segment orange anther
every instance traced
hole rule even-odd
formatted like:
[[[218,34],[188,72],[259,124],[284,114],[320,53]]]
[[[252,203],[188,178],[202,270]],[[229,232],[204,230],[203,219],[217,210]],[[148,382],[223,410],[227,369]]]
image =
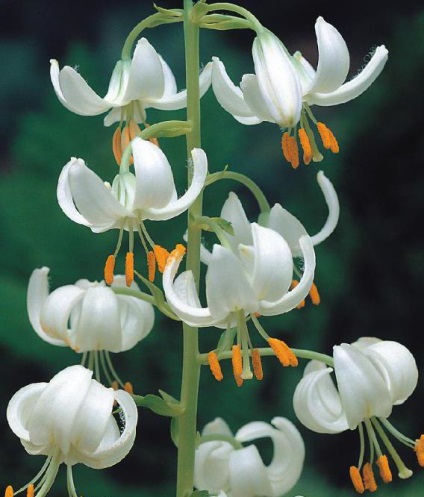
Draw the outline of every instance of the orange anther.
[[[350,477],[353,485],[356,491],[361,494],[364,493],[365,489],[360,472],[358,468],[354,466],[351,466],[349,470]]]
[[[125,278],[126,284],[129,288],[130,287],[134,280],[134,256],[133,252],[127,252],[125,262]]]
[[[30,483],[27,488],[27,497],[34,497],[35,493],[34,484]]]
[[[186,252],[186,248],[181,244],[177,244],[174,250],[173,249],[166,261],[165,266],[176,258],[179,257],[183,257]]]
[[[118,167],[121,163],[122,156],[121,143],[121,128],[117,127],[113,135],[112,142],[112,150],[116,161],[118,165]]]
[[[159,245],[154,245],[153,250],[156,260],[158,268],[162,274],[165,268],[166,262],[170,254],[169,251]]]
[[[126,382],[124,385],[124,389],[127,393],[132,394],[133,394],[133,387],[131,383],[130,382]]]
[[[10,485],[6,487],[4,497],[14,497],[14,491],[12,486]]]
[[[282,137],[282,141],[281,143],[284,157],[292,166],[295,170],[299,165],[299,155],[297,143],[295,138],[291,136],[288,132],[285,132]]]
[[[377,490],[377,486],[372,468],[371,463],[370,464],[369,462],[364,465],[362,475],[365,489],[369,490],[370,492],[374,492]]]
[[[119,385],[117,381],[116,380],[112,382],[111,385],[111,386],[115,391],[119,389]]]
[[[223,379],[223,375],[219,362],[218,357],[215,351],[212,351],[208,353],[208,361],[210,369],[212,373],[212,374],[217,381],[221,381]]]
[[[253,349],[251,355],[252,359],[252,363],[254,375],[256,379],[261,380],[263,379],[263,372],[261,360],[260,353],[259,349],[254,348],[256,349]]]
[[[376,461],[377,467],[378,465],[380,475],[384,483],[390,483],[392,480],[392,474],[389,465],[388,460],[386,455],[381,455]]]
[[[292,280],[291,287],[291,289],[294,289],[299,283],[299,281],[297,280]],[[305,300],[303,300],[295,307],[298,309],[300,309],[304,307],[305,305]]]
[[[131,120],[128,125],[129,132],[129,136],[131,141],[138,136],[141,132],[141,130],[137,123],[133,120]]]
[[[277,339],[273,338],[269,338],[268,343],[274,352],[276,356],[280,362],[284,367],[290,366],[294,367],[298,365],[298,360],[296,356],[284,341]]]
[[[331,130],[322,122],[317,122],[317,128],[321,138],[324,148],[329,149],[334,153],[339,153],[339,146],[337,140]]]
[[[242,359],[241,346],[239,345],[233,345],[232,350],[232,361],[233,373],[237,386],[241,386],[243,384],[243,380],[241,377],[243,369]]]
[[[321,300],[320,297],[317,287],[314,282],[312,285],[309,292],[309,295],[313,304],[315,305],[319,305]]]
[[[148,276],[149,282],[153,282],[155,278],[156,264],[156,259],[155,255],[153,251],[149,251],[147,255]]]
[[[418,462],[421,467],[424,467],[424,435],[420,435],[420,439],[416,440],[415,449],[416,454]]]
[[[306,165],[307,165],[311,162],[313,155],[311,144],[308,136],[304,128],[300,128],[298,131],[298,134],[300,142],[303,152],[303,160]]]
[[[114,278],[115,260],[115,256],[113,255],[109,255],[106,261],[104,269],[104,279],[107,285],[111,285],[113,282]]]

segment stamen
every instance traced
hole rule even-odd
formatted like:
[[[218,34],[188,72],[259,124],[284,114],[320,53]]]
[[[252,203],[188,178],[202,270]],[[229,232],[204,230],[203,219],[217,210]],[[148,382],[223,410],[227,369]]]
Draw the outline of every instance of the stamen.
[[[285,158],[292,166],[295,170],[299,165],[299,155],[297,143],[294,137],[290,136],[289,132],[284,132],[282,139],[282,146],[283,154]]]
[[[6,487],[4,497],[14,497],[14,491],[12,486],[10,485]]]
[[[322,122],[317,122],[317,128],[321,138],[324,148],[329,149],[334,153],[339,153],[339,146],[337,140],[331,130]]]
[[[358,468],[354,466],[351,466],[349,470],[350,477],[353,485],[356,491],[361,494],[364,493],[365,489],[360,472]]]
[[[128,126],[125,126],[122,131],[121,140],[121,152],[125,150],[128,146],[131,140],[130,136],[130,132]],[[133,158],[131,155],[130,160],[130,164],[134,163],[133,162]]]
[[[424,435],[420,435],[420,439],[416,440],[415,450],[418,462],[418,464],[422,467],[424,467]]]
[[[317,287],[313,282],[309,292],[309,295],[313,304],[315,305],[319,305],[321,300],[320,297]]]
[[[240,345],[233,345],[232,350],[232,359],[233,373],[236,383],[239,387],[243,384],[243,380],[241,377],[243,370],[242,358],[241,347]]]
[[[134,253],[132,252],[127,252],[126,256],[125,265],[125,276],[126,284],[129,288],[130,287],[134,280]]]
[[[299,283],[299,281],[297,280],[292,280],[291,287],[291,289],[294,289]],[[298,309],[300,309],[304,307],[305,305],[305,300],[303,300],[295,307]]]
[[[132,120],[128,123],[129,135],[131,141],[138,136],[141,132],[141,130],[136,121]]]
[[[376,461],[377,467],[378,465],[380,475],[384,483],[390,483],[392,480],[392,474],[389,465],[388,460],[386,455],[381,455]]]
[[[114,277],[115,261],[116,263],[115,256],[113,255],[109,255],[106,261],[104,269],[104,279],[107,285],[111,285],[113,283]]]
[[[132,394],[134,393],[133,387],[131,383],[129,382],[125,382],[124,387],[124,389],[127,393]]]
[[[114,391],[118,390],[119,386],[118,382],[115,379],[111,384],[111,388],[113,388],[113,390],[116,390]]]
[[[175,249],[173,250],[172,251],[166,261],[165,266],[171,261],[176,258],[179,257],[183,256],[186,252],[186,248],[181,244],[177,244]],[[158,265],[159,267],[159,263],[158,261]]]
[[[306,165],[307,165],[311,162],[313,154],[311,144],[306,132],[304,128],[300,128],[298,131],[298,134],[301,146],[303,150],[303,160]]]
[[[116,161],[118,165],[118,167],[121,163],[122,156],[121,143],[121,128],[118,126],[115,131],[113,135],[112,142],[112,150]]]
[[[375,492],[377,490],[377,486],[372,468],[371,463],[370,464],[369,462],[364,465],[363,470],[363,475],[364,487],[371,492]]]
[[[218,357],[215,351],[212,351],[208,353],[208,361],[211,372],[214,377],[217,381],[221,381],[223,379],[223,375],[220,364],[219,363]]]
[[[147,254],[148,275],[149,282],[153,282],[155,278],[156,264],[156,259],[155,255],[153,251],[149,251]]]
[[[252,363],[254,375],[256,379],[261,380],[263,379],[263,372],[261,360],[260,353],[259,349],[254,348],[256,349],[252,349],[251,355],[252,359]]]
[[[35,494],[34,485],[33,483],[30,483],[27,488],[27,497],[34,497]]]
[[[296,356],[284,341],[277,339],[273,338],[269,338],[268,343],[274,352],[276,356],[280,362],[284,367],[290,366],[294,367],[298,365],[298,360]]]
[[[153,250],[156,260],[158,268],[162,274],[165,268],[166,262],[170,254],[169,251],[159,245],[154,245]]]

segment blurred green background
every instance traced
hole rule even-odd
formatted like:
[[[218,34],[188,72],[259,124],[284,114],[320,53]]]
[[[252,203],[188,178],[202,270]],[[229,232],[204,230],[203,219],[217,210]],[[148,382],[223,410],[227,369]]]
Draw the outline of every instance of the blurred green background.
[[[317,59],[314,23],[319,14],[339,29],[351,50],[351,77],[364,65],[371,47],[384,43],[389,49],[389,62],[375,84],[360,98],[343,106],[314,109],[316,116],[330,126],[339,140],[341,151],[336,157],[326,152],[324,162],[293,171],[281,156],[279,129],[273,124],[243,127],[219,107],[210,90],[202,101],[203,141],[212,173],[229,164],[232,170],[250,175],[264,189],[271,203],[280,202],[301,220],[313,235],[326,219],[326,208],[315,180],[321,167],[336,186],[342,207],[340,224],[332,237],[316,250],[318,262],[316,280],[323,302],[318,308],[311,305],[278,318],[263,318],[262,323],[270,334],[287,340],[292,346],[330,353],[332,345],[370,335],[400,341],[413,351],[422,372],[424,352],[421,318],[423,283],[422,221],[423,217],[423,137],[424,13],[419,0],[387,7],[386,2],[341,2],[303,0],[283,5],[278,1],[259,2],[241,1],[293,51],[300,50],[314,65]],[[51,346],[37,338],[28,321],[25,302],[27,281],[34,267],[49,266],[53,289],[81,278],[101,279],[104,259],[116,245],[116,233],[93,235],[89,229],[73,224],[55,203],[58,173],[71,156],[82,157],[103,179],[111,181],[116,171],[110,148],[112,129],[103,127],[102,116],[85,118],[71,114],[56,99],[49,80],[49,58],[57,58],[62,65],[76,66],[97,92],[103,95],[127,33],[140,19],[154,12],[151,2],[115,1],[68,2],[1,0],[0,5],[0,54],[3,68],[0,78],[0,237],[2,260],[0,276],[0,372],[3,379],[0,394],[0,485],[18,488],[31,479],[42,465],[43,458],[29,457],[6,425],[5,412],[8,400],[19,388],[31,382],[47,381],[63,367],[80,361],[73,352]],[[135,447],[125,461],[106,472],[75,468],[77,490],[87,496],[172,496],[176,453],[169,436],[169,420],[142,410]],[[272,359],[264,361],[265,379],[246,383],[239,389],[234,385],[228,364],[223,365],[225,380],[218,384],[205,368],[201,380],[199,427],[221,415],[234,431],[251,420],[270,421],[276,414],[295,420],[290,399],[304,367],[285,371]],[[154,393],[160,388],[178,397],[180,377],[181,336],[179,325],[157,316],[155,331],[130,352],[114,356],[115,367],[141,394]],[[314,434],[299,426],[308,447],[304,475],[290,495],[325,497],[354,495],[347,472],[358,456],[358,433],[328,436]],[[251,32],[202,32],[201,58],[204,65],[214,54],[222,59],[235,81],[251,70]],[[152,30],[144,33],[174,71],[180,88],[184,87],[183,46],[181,24]],[[421,378],[415,393],[404,405],[395,408],[391,419],[400,430],[414,439],[424,432],[422,409],[424,382]],[[415,475],[406,482],[397,480],[378,490],[380,496],[417,497],[424,495],[424,476],[409,448],[397,447]],[[216,216],[230,189],[236,189],[253,221],[258,213],[252,197],[237,185],[220,182],[205,193],[205,212]],[[169,247],[182,239],[184,216],[176,222],[148,223],[148,229],[156,242]],[[184,140],[162,139],[161,145],[175,167],[178,185],[183,185],[185,173]],[[201,330],[202,352],[216,346],[217,330]],[[184,118],[184,111],[165,114],[152,110],[147,113],[150,124],[166,118]],[[50,495],[64,495],[63,470]],[[162,7],[180,7],[179,2],[162,1]]]

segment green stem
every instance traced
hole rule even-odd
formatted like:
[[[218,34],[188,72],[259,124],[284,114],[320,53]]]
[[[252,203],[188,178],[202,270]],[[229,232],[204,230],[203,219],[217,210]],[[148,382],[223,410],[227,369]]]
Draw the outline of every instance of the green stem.
[[[198,351],[198,330],[183,323],[183,357],[182,378],[180,402],[184,408],[184,412],[178,419],[178,452],[176,497],[188,497],[193,493],[194,470],[194,460],[196,445],[198,396],[200,373],[200,366],[197,361]],[[184,28],[186,71],[187,105],[187,119],[192,125],[190,132],[186,135],[187,155],[190,165],[192,148],[199,148],[201,144],[200,121],[199,58],[199,28],[190,21],[193,5],[192,0],[184,0]],[[200,253],[201,231],[192,220],[202,215],[202,195],[200,195],[188,210],[188,231],[186,268],[192,271],[196,285],[198,286],[200,269]],[[190,167],[188,173],[188,183],[190,185],[193,173]]]
[[[259,205],[261,213],[268,212],[270,211],[270,206],[268,201],[265,195],[257,184],[251,179],[244,174],[226,170],[224,171],[217,172],[209,175],[206,182],[206,186],[208,186],[219,180],[228,179],[236,181],[242,184],[249,189],[256,199]]]
[[[250,22],[251,26],[256,32],[260,32],[265,29],[259,21],[251,12],[244,8],[240,6],[229,3],[223,2],[221,3],[215,3],[207,6],[209,12],[217,11],[220,10],[224,10],[236,13],[243,17]]]

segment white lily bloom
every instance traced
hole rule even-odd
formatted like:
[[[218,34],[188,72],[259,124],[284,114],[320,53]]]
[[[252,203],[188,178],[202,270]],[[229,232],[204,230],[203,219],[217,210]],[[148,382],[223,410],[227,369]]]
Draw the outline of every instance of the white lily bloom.
[[[417,385],[418,371],[414,357],[407,348],[396,342],[367,338],[363,338],[352,344],[343,344],[334,347],[334,368],[328,367],[317,361],[311,361],[307,366],[303,377],[296,389],[293,401],[295,413],[300,421],[308,428],[319,433],[337,433],[358,428],[360,433],[361,447],[358,465],[350,467],[350,475],[356,490],[361,493],[366,489],[372,490],[377,488],[372,471],[372,465],[375,460],[384,483],[391,481],[392,477],[387,458],[381,449],[380,444],[384,445],[396,464],[400,478],[407,478],[413,474],[404,464],[386,435],[391,435],[416,451],[420,465],[424,465],[424,436],[419,440],[411,440],[397,431],[388,420],[394,405],[402,404],[412,393]],[[364,428],[369,440],[370,448],[370,460],[364,464],[364,453],[365,447]],[[334,371],[337,388],[329,375]],[[362,478],[360,472],[362,466]]]
[[[132,59],[118,61],[113,71],[107,93],[103,98],[96,94],[78,72],[68,66],[59,69],[59,63],[55,60],[51,60],[51,80],[58,99],[68,109],[77,114],[85,116],[93,116],[109,111],[103,123],[107,126],[119,121],[146,123],[146,109],[151,108],[166,110],[173,110],[185,108],[187,99],[187,90],[178,92],[174,75],[168,65],[144,37],[137,42]],[[207,64],[201,74],[199,79],[201,96],[205,93],[210,86],[211,78],[211,64]]]
[[[325,148],[337,154],[339,147],[333,133],[323,123],[317,122],[310,110],[311,105],[331,106],[347,102],[363,93],[375,80],[381,72],[388,58],[388,51],[383,45],[376,48],[366,66],[352,80],[345,82],[350,68],[349,51],[343,38],[335,28],[319,16],[315,25],[319,57],[316,71],[298,51],[292,56],[278,38],[267,30],[259,32],[253,43],[252,54],[256,73],[243,75],[239,88],[234,84],[229,77],[222,62],[217,57],[213,58],[212,84],[215,95],[221,106],[243,124],[252,125],[266,121],[275,123],[287,131],[283,134],[282,147],[285,158],[296,168],[299,164],[299,151],[297,143],[296,132],[298,127],[298,136],[303,152],[303,160],[307,165],[311,160],[318,161],[323,159],[316,145],[311,123],[316,125]]]
[[[275,417],[270,424],[258,421],[249,423],[244,426],[233,436],[227,424],[221,418],[217,418],[205,426],[200,443],[196,450],[195,457],[194,485],[200,490],[207,490],[214,495],[223,492],[229,497],[279,497],[286,494],[297,482],[302,471],[305,453],[305,448],[301,435],[293,423],[283,417]],[[273,444],[273,456],[269,465],[265,465],[255,445],[242,446],[243,444],[263,438],[270,438]]]
[[[99,359],[108,382],[117,381],[123,386],[121,381],[117,378],[111,363],[109,352],[123,352],[132,348],[149,334],[154,324],[154,311],[152,305],[129,295],[116,294],[113,289],[125,287],[125,278],[117,275],[111,289],[103,282],[91,282],[85,279],[79,280],[74,284],[60,287],[49,293],[49,284],[48,280],[49,268],[45,267],[33,271],[29,281],[27,295],[27,308],[29,318],[34,330],[42,339],[51,344],[61,346],[68,346],[77,352],[83,353],[83,364],[98,364]],[[131,288],[136,291],[140,289],[136,283],[132,283]]]
[[[93,469],[102,469],[115,465],[127,455],[134,443],[138,414],[133,398],[127,392],[104,387],[91,377],[93,372],[79,365],[66,368],[54,376],[49,383],[35,383],[22,388],[10,400],[7,411],[7,418],[10,428],[20,439],[26,451],[32,455],[47,455],[47,460],[42,469],[32,481],[22,488],[36,488],[35,497],[44,497],[50,489],[56,477],[60,464],[67,464],[67,476],[68,492],[70,497],[77,497],[72,474],[72,466],[80,462]],[[117,409],[115,402],[119,405],[120,424],[111,412]]]
[[[163,276],[163,286],[166,298],[171,308],[183,321],[192,326],[201,327],[215,326],[228,329],[237,326],[237,345],[233,346],[233,360],[235,380],[240,387],[244,379],[251,379],[253,375],[250,368],[250,340],[245,318],[249,316],[260,334],[268,343],[284,366],[297,365],[297,359],[285,343],[268,336],[257,320],[258,315],[272,316],[288,312],[300,304],[308,294],[313,283],[315,264],[315,255],[311,238],[303,234],[298,241],[304,264],[304,271],[299,283],[296,287],[290,290],[293,277],[293,255],[287,241],[274,230],[252,223],[250,243],[240,243],[233,249],[229,240],[225,246],[215,244],[208,264],[205,280],[207,307],[202,307],[197,294],[191,270],[182,272],[175,280],[176,274],[185,252],[184,247],[178,246],[171,254],[167,261]],[[209,364],[215,377],[222,380],[216,355]],[[255,376],[261,380],[262,375],[254,366],[261,360],[252,356]]]
[[[133,241],[134,231],[139,233],[145,245],[143,220],[168,220],[181,214],[192,204],[203,189],[207,173],[207,159],[203,149],[193,149],[191,154],[193,171],[192,181],[186,192],[179,199],[175,186],[171,167],[167,158],[160,148],[148,141],[136,137],[131,143],[134,160],[134,175],[127,167],[121,166],[120,173],[116,175],[111,187],[105,183],[92,171],[87,167],[82,159],[72,158],[63,168],[58,181],[57,193],[58,203],[66,215],[75,222],[86,226],[96,233],[118,228],[121,233],[117,248],[112,258],[113,265],[118,252],[123,230],[129,231],[129,262],[126,267],[127,285],[131,285],[132,279]],[[105,270],[105,280],[109,285],[112,281],[113,268]]]

